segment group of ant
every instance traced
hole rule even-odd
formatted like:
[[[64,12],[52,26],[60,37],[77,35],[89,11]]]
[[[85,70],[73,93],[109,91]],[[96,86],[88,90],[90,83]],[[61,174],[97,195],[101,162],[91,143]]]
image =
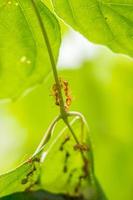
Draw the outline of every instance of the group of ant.
[[[65,102],[65,107],[66,111],[68,111],[72,102],[72,99],[69,87],[68,81],[64,80],[60,78],[59,80],[60,86],[60,88],[64,91],[65,99],[66,97]],[[58,106],[60,106],[60,97],[58,87],[59,86],[55,83],[54,82],[52,89],[52,96],[56,97],[55,98],[55,104]]]

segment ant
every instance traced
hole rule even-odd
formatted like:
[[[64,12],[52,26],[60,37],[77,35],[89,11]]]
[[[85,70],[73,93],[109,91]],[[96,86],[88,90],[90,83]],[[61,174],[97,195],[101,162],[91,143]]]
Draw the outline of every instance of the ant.
[[[70,94],[70,91],[68,81],[64,80],[60,78],[59,82],[60,80],[60,86],[63,91],[64,91],[65,101],[65,107],[66,111],[68,111],[72,102],[72,98]],[[55,98],[55,104],[58,106],[60,106],[60,99],[59,94],[58,87],[56,83],[54,83],[52,87],[52,94]]]

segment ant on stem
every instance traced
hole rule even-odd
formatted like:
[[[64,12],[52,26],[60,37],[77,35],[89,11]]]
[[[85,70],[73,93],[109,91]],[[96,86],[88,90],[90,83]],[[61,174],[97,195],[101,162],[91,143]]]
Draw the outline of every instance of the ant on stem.
[[[60,78],[60,86],[64,93],[65,99],[65,107],[66,111],[68,111],[72,102],[72,98],[70,92],[68,81],[64,80]],[[60,106],[60,99],[59,94],[58,87],[56,83],[54,83],[52,87],[52,96],[56,97],[55,98],[55,104],[58,106]]]

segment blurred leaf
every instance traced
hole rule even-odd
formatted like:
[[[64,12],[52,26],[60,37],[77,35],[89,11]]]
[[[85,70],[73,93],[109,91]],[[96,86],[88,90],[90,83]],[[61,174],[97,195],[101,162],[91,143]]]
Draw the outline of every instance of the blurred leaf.
[[[43,3],[51,10],[53,10],[53,8],[52,4],[50,0],[42,0]]]
[[[110,1],[106,0],[102,1],[90,0],[53,0],[53,5],[54,3],[55,10],[60,17],[66,22],[81,33],[91,41],[100,44],[106,45],[114,51],[120,53],[129,54],[127,55],[133,56],[133,11],[132,13],[133,2],[130,0],[125,1],[123,0],[116,1],[112,0]]]
[[[124,56],[113,55],[108,52],[103,52],[101,51],[98,57],[94,57],[94,60],[84,63],[80,69],[62,70],[60,76],[68,80],[71,88],[73,100],[72,107],[71,109],[80,111],[84,114],[89,124],[93,141],[94,148],[95,168],[96,174],[105,192],[110,199],[116,200],[120,199],[123,200],[127,199],[132,200],[133,196],[132,190],[133,186],[133,175],[132,171],[133,165],[133,158],[132,154],[133,150],[133,123],[132,125],[133,117],[133,61],[124,57]]]
[[[0,50],[0,92],[0,98],[16,98],[20,94],[27,89],[40,82],[46,77],[50,70],[50,61],[47,49],[39,23],[37,16],[32,4],[32,1],[22,0],[17,1],[13,0],[11,1],[1,1],[0,10],[0,41],[1,45]],[[60,44],[60,31],[58,23],[55,17],[50,11],[40,0],[36,0],[35,3],[40,14],[48,35],[52,49],[54,54],[55,60],[57,60],[58,52]]]
[[[51,200],[82,200],[80,196],[79,198],[77,197],[70,197],[65,195],[59,194],[54,194],[41,190],[40,191],[32,192],[26,192],[18,193],[11,195],[10,195],[6,197],[1,198],[1,200],[19,200],[17,199],[22,200],[46,200],[44,199]]]

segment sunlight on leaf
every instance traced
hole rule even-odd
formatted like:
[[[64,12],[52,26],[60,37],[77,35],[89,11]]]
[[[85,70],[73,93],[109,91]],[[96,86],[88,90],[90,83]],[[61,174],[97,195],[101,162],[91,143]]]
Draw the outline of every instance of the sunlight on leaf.
[[[61,18],[75,29],[81,33],[91,41],[95,43],[106,45],[110,48],[115,52],[127,54],[133,57],[133,2],[130,0],[125,1],[123,0],[116,1],[114,0],[100,0],[102,1],[96,0],[53,0],[54,7],[57,13]]]
[[[0,176],[0,197],[3,197],[13,193],[26,191],[28,192],[40,189],[50,192],[54,194],[63,194],[72,197],[79,197],[84,200],[102,200],[106,199],[102,191],[95,178],[93,164],[92,151],[90,141],[90,137],[88,133],[88,127],[84,119],[84,118],[75,117],[71,122],[71,127],[74,131],[75,136],[80,143],[76,143],[74,138],[67,127],[63,128],[62,124],[59,132],[59,127],[52,137],[42,150],[41,150],[30,159],[13,171],[6,174]]]
[[[23,0],[18,0],[4,1],[2,0],[0,4],[0,66],[0,98],[15,98],[27,89],[43,81],[46,76],[50,70],[50,61],[45,42],[43,36],[42,31],[39,24],[37,16],[34,9],[31,1]],[[39,0],[37,0],[36,5],[40,14],[48,35],[52,49],[54,54],[55,60],[57,60],[58,52],[60,44],[60,31],[58,23],[55,17],[45,5]]]
[[[106,199],[96,181],[93,168],[93,164],[92,151],[90,141],[90,136],[88,131],[88,127],[85,122],[84,122],[79,118],[74,118],[71,122],[71,126],[74,132],[80,143],[80,145],[77,145],[70,131],[66,128],[59,133],[55,139],[49,146],[48,151],[45,152],[44,156],[44,160],[42,165],[42,169],[41,184],[44,189],[50,192],[58,194],[59,193],[63,193],[67,195],[73,196],[77,196],[84,199],[91,200],[95,199],[99,200]]]

